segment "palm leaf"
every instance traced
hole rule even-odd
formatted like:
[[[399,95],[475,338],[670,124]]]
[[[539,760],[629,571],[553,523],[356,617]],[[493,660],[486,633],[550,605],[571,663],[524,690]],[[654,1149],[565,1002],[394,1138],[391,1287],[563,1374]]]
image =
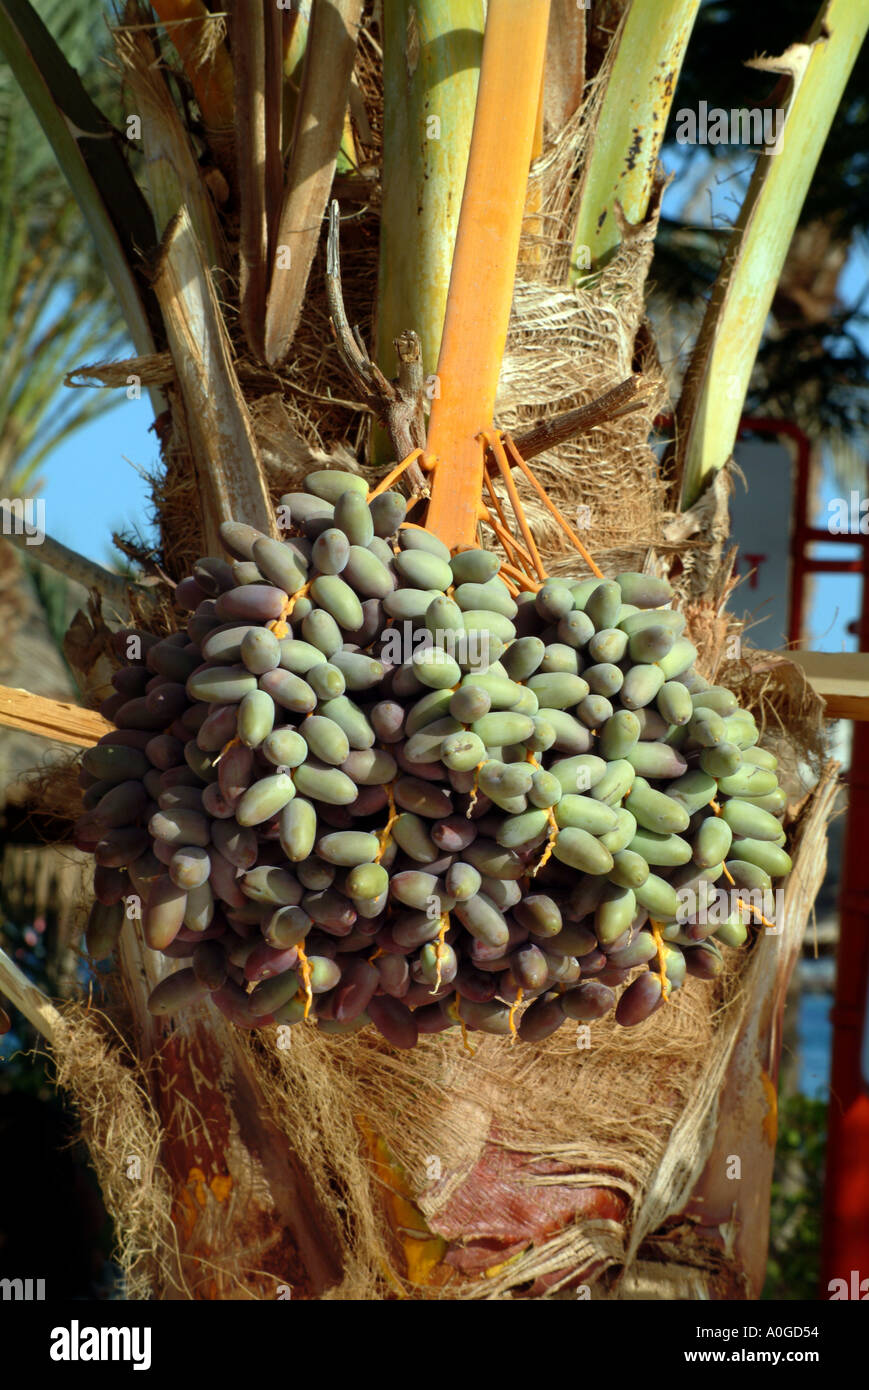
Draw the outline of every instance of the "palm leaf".
[[[154,329],[160,322],[142,273],[133,269],[155,245],[154,220],[102,113],[91,100],[78,77],[27,0],[0,0],[0,48],[39,120],[92,233],[102,264],[114,287],[138,353],[154,352]]]
[[[806,194],[854,61],[869,27],[869,13],[846,0],[830,0],[821,7],[807,45],[794,45],[779,59],[757,60],[756,66],[792,77],[780,152],[759,155],[749,189],[706,310],[703,326],[692,356],[677,410],[676,470],[680,477],[683,508],[693,504],[709,477],[725,464],[731,453],[766,319]]]

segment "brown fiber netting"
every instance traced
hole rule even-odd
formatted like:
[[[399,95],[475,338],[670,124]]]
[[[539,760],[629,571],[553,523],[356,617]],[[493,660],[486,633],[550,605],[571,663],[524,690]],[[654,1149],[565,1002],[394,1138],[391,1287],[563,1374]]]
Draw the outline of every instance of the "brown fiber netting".
[[[171,1219],[172,1194],[160,1161],[162,1133],[145,1077],[107,1018],[77,1005],[66,1005],[52,1041],[56,1084],[66,1089],[74,1099],[80,1118],[80,1135],[87,1144],[106,1208],[115,1225],[115,1257],[124,1272],[126,1297],[133,1300],[149,1298],[158,1287],[162,1292],[172,1283],[177,1265],[177,1241]]]
[[[827,790],[804,810],[803,845],[787,888],[785,938],[756,937],[752,949],[728,953],[728,971],[715,985],[692,980],[646,1023],[628,1032],[605,1019],[580,1036],[570,1024],[542,1046],[517,1045],[475,1034],[469,1056],[457,1031],[425,1039],[412,1054],[397,1052],[367,1032],[342,1040],[300,1026],[282,1050],[274,1029],[239,1037],[263,1110],[284,1136],[322,1208],[343,1274],[326,1297],[502,1297],[516,1291],[553,1294],[571,1280],[610,1289],[610,1270],[640,1269],[653,1233],[682,1209],[702,1170],[715,1133],[718,1095],[735,1045],[773,950],[799,939],[823,870],[823,834],[830,803]],[[495,420],[518,435],[527,424],[590,401],[637,371],[644,377],[643,408],[588,431],[533,461],[534,471],[607,573],[671,563],[703,583],[681,586],[707,673],[717,668],[730,628],[720,609],[728,587],[715,522],[672,517],[650,443],[654,419],[666,408],[664,381],[645,320],[644,291],[656,226],[658,197],[644,226],[624,229],[623,246],[604,270],[573,287],[566,283],[576,179],[606,73],[531,175],[538,210],[523,242]],[[166,1294],[174,1242],[166,1175],[157,1158],[162,1138],[147,1079],[117,1047],[100,1018],[68,1014],[68,1045],[59,1048],[59,1079],[74,1094],[136,1293]],[[329,457],[351,467],[363,457],[370,421],[341,380],[323,291],[323,247],[319,248],[289,368],[278,376],[255,369],[236,340],[238,374],[275,498]],[[155,491],[164,565],[177,579],[201,551],[197,501],[178,408]],[[368,205],[342,229],[342,269],[350,323],[359,323],[368,342],[377,271],[378,189],[372,180]],[[795,691],[787,668],[761,672],[753,653],[736,674],[741,697],[757,710],[799,712],[799,724],[780,717],[793,745],[817,755],[820,704]],[[584,574],[585,567],[523,480],[518,491],[551,571]],[[703,1289],[723,1258],[685,1238],[667,1257],[685,1276],[681,1291]],[[367,152],[376,166],[379,123],[375,46],[363,39],[356,68],[375,144]],[[136,1133],[136,1150],[148,1155],[147,1192],[117,1179],[117,1166]],[[272,1297],[249,1250],[222,1251],[253,1296]],[[166,359],[148,359],[143,374],[167,385]],[[106,382],[131,364],[105,364],[92,374]]]

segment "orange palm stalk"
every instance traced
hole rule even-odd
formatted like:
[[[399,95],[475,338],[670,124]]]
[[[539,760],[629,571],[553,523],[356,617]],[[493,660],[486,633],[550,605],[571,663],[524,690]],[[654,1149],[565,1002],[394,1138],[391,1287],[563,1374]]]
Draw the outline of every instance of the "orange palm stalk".
[[[548,0],[489,0],[476,111],[438,365],[440,395],[433,402],[427,446],[440,460],[434,472],[427,526],[451,547],[473,544],[482,496],[484,451],[480,433],[492,427],[495,396],[507,332],[524,207],[522,191],[526,187],[536,128],[550,6]]]

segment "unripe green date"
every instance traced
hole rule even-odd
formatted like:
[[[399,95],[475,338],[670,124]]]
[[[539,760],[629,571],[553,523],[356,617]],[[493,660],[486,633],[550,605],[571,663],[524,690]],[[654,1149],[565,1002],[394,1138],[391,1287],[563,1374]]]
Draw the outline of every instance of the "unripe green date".
[[[576,827],[598,837],[617,828],[618,820],[616,813],[611,806],[590,796],[572,793],[564,793],[555,808],[555,820],[560,829],[567,827]]]
[[[608,873],[612,867],[613,860],[611,854],[599,840],[588,832],[574,827],[567,827],[559,832],[555,842],[553,853],[556,859],[587,874],[596,875]]]
[[[235,810],[235,818],[240,826],[252,826],[260,824],[278,814],[296,794],[296,789],[293,779],[286,774],[278,773],[260,779],[244,792]]]
[[[328,765],[337,767],[343,764],[350,754],[350,747],[346,733],[333,719],[320,715],[309,715],[299,726],[299,734],[315,757]]]
[[[582,677],[566,672],[543,672],[529,677],[526,683],[527,688],[534,692],[542,709],[564,710],[581,702],[589,693],[589,685]]]
[[[674,680],[664,682],[657,694],[656,701],[658,710],[668,725],[682,726],[688,723],[692,716],[693,710],[692,696],[687,689],[681,682]]]
[[[735,836],[762,841],[778,841],[782,832],[781,824],[768,812],[735,798],[730,798],[722,805],[722,816]]]
[[[602,756],[609,762],[624,759],[639,741],[641,729],[640,722],[635,713],[626,708],[615,712],[600,731],[599,744]]]
[[[667,580],[653,575],[636,572],[622,572],[615,577],[615,581],[619,586],[623,602],[634,605],[639,609],[655,609],[668,602],[672,597],[672,588]]]

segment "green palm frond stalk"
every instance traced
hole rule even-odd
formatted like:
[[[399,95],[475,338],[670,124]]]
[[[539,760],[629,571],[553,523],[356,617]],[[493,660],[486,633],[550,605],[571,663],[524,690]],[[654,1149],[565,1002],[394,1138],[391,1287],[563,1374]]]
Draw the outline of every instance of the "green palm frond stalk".
[[[404,330],[414,329],[420,338],[424,372],[434,374],[438,358],[477,94],[484,22],[482,0],[397,0],[385,7],[383,197],[378,294],[376,313],[377,362],[388,377],[396,373],[394,341]],[[375,436],[376,462],[389,458],[386,435]]]
[[[637,225],[646,214],[656,174],[658,159],[678,77],[700,0],[647,0],[629,5],[614,43],[615,57],[598,112],[595,131],[582,179],[580,208],[575,231],[572,265],[579,274],[598,268],[619,243],[621,236],[614,206],[618,203],[629,223]]]
[[[677,411],[676,473],[681,479],[681,502],[684,509],[694,502],[712,475],[728,461],[735,441],[745,397],[769,310],[809,186],[854,62],[869,27],[869,7],[846,0],[830,0],[822,6],[806,44],[793,44],[781,58],[757,60],[752,66],[791,77],[779,152],[761,152],[709,302],[686,376]]]

